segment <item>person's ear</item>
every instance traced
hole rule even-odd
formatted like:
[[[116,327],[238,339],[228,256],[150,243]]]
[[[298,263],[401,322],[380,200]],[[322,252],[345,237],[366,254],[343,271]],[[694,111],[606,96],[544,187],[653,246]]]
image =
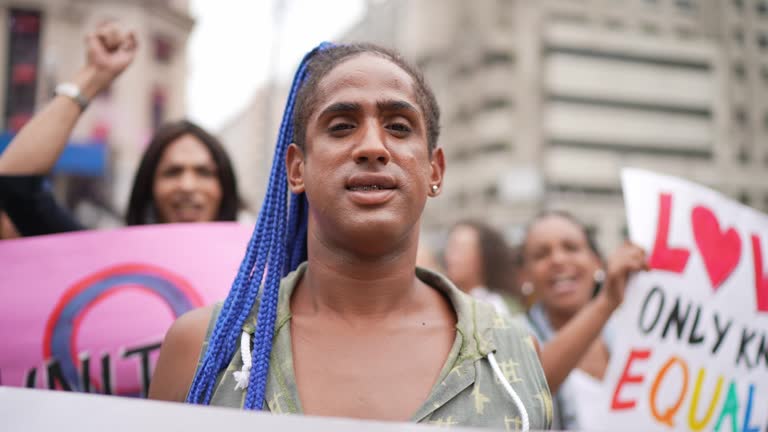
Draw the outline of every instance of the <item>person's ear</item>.
[[[295,143],[291,143],[287,149],[285,162],[286,164],[286,170],[289,187],[292,193],[297,194],[303,193],[305,190],[303,177],[304,165],[304,153]]]
[[[442,185],[446,167],[444,153],[441,147],[436,147],[432,152],[430,160],[430,185],[429,196],[434,197],[438,196],[442,190]]]

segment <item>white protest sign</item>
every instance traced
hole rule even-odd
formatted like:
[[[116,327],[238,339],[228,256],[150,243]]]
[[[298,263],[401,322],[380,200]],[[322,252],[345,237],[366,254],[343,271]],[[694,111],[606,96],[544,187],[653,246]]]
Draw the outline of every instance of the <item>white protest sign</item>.
[[[621,174],[631,240],[646,250],[651,271],[637,275],[629,284],[625,302],[616,317],[617,336],[605,380],[606,390],[602,426],[606,431],[629,427],[634,430],[700,430],[762,432],[768,427],[768,217],[706,188],[678,179],[632,169]]]
[[[226,408],[153,401],[131,398],[121,398],[90,394],[4,387],[0,387],[0,428],[5,432],[25,432],[71,430],[82,432],[128,432],[151,431],[175,432],[268,431],[297,432],[322,431],[351,432],[427,432],[442,429],[437,427],[407,423],[282,415]],[[488,429],[464,428],[451,428],[458,431],[475,432],[488,431]]]

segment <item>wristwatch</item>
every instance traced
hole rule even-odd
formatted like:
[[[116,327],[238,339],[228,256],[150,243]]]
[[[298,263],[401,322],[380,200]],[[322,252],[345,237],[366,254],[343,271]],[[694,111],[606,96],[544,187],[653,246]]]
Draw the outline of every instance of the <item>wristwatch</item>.
[[[82,95],[80,88],[76,84],[65,82],[57,85],[54,91],[56,95],[60,95],[65,96],[73,100],[84,112],[90,102]]]

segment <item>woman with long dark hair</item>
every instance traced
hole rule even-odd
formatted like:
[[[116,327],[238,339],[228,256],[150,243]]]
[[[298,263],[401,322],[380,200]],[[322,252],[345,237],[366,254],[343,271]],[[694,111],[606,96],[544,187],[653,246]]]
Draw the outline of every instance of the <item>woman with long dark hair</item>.
[[[45,185],[43,176],[49,173],[62,151],[78,119],[90,100],[109,86],[132,62],[137,48],[134,33],[121,30],[115,23],[104,23],[87,37],[87,63],[70,82],[57,86],[57,96],[22,128],[0,157],[0,195],[7,210],[25,236],[82,229],[81,225],[70,217],[63,216],[50,191]],[[158,128],[142,157],[134,182],[125,220],[127,226],[154,223],[225,221],[235,221],[240,206],[234,173],[230,159],[218,139],[192,122],[183,120],[165,124]]]
[[[135,176],[126,216],[126,225],[137,225],[152,223],[209,221],[236,221],[239,206],[235,175],[229,158],[219,140],[197,125],[186,120],[165,124],[156,132],[144,153]]]

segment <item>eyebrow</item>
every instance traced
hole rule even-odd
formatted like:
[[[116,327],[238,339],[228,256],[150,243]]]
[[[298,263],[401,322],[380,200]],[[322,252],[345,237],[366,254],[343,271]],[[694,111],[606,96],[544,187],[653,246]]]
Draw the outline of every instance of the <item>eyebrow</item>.
[[[361,105],[357,103],[343,102],[337,102],[325,108],[320,114],[320,116],[324,116],[328,114],[338,113],[342,113],[359,111],[362,109]]]
[[[419,110],[409,102],[401,100],[384,100],[376,102],[377,109],[384,112],[405,111],[419,112]],[[324,109],[319,116],[322,117],[331,114],[356,112],[362,110],[361,104],[354,102],[338,102],[332,104]]]
[[[401,100],[387,100],[383,101],[377,101],[377,109],[381,111],[409,111],[418,112],[418,109],[411,104],[405,101]]]

